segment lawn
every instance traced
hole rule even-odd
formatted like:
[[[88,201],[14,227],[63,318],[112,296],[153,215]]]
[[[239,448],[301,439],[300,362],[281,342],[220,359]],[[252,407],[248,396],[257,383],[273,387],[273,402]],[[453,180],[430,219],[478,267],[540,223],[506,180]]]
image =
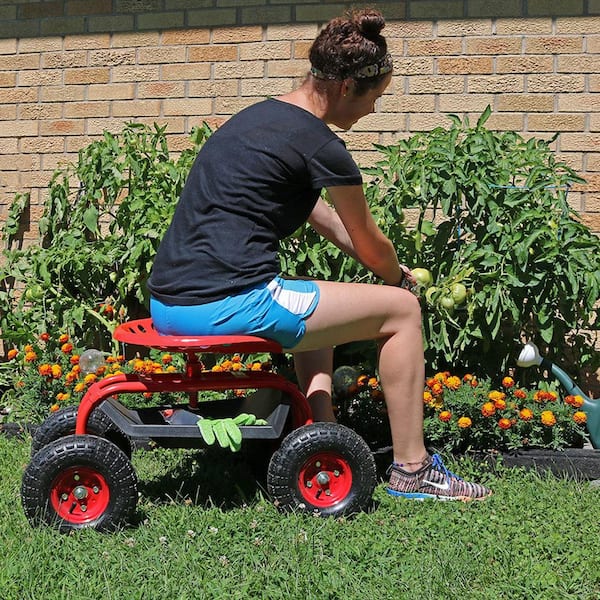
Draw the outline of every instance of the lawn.
[[[600,599],[600,526],[596,506],[600,499],[600,490],[589,483],[503,467],[491,469],[466,460],[450,466],[465,476],[473,476],[493,487],[495,494],[486,501],[472,504],[400,501],[387,496],[382,484],[376,491],[374,508],[351,519],[327,519],[297,514],[281,515],[254,483],[243,463],[217,454],[192,451],[136,451],[133,461],[140,479],[139,521],[134,527],[109,535],[88,530],[61,536],[51,529],[31,529],[22,512],[19,497],[20,475],[29,458],[29,441],[0,436],[0,596],[1,600],[130,600],[255,599],[449,599]]]

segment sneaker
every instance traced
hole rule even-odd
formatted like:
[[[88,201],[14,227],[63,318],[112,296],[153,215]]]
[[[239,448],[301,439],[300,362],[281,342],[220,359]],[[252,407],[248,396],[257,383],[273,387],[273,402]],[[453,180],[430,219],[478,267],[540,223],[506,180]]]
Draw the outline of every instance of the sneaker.
[[[491,490],[479,484],[467,482],[447,469],[438,453],[426,459],[423,467],[413,473],[407,472],[400,468],[395,462],[388,468],[389,482],[387,491],[390,495],[421,500],[427,499],[468,501],[484,499],[492,494]]]

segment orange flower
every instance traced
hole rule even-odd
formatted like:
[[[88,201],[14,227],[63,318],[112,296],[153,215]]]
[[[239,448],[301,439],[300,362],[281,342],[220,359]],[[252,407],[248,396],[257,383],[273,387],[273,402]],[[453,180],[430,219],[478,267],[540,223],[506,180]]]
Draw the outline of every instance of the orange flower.
[[[435,380],[439,382],[444,383],[446,380],[450,375],[451,374],[448,371],[442,372],[437,373],[434,377]]]
[[[51,406],[50,407],[50,412],[54,412],[58,411],[60,407],[58,407],[60,406],[56,403]]]
[[[26,344],[24,348],[25,353],[34,352],[34,349],[32,345],[30,344]]]
[[[550,427],[554,426],[556,423],[556,418],[553,412],[551,411],[543,411],[541,414],[541,421],[543,425]]]
[[[510,419],[504,418],[502,418],[498,421],[498,425],[501,429],[505,430],[509,429],[512,425],[512,423]]]
[[[36,353],[33,351],[30,351],[26,352],[24,360],[28,363],[34,362],[38,358]]]
[[[51,367],[52,377],[55,379],[59,379],[62,375],[62,368],[61,366],[57,364],[53,364]]]
[[[489,417],[495,414],[496,410],[495,405],[491,402],[485,402],[481,408],[481,412],[484,417]]]
[[[93,383],[97,381],[97,377],[96,374],[90,373],[91,374],[87,374],[84,378],[84,384],[87,385],[93,384]]]
[[[505,393],[499,391],[493,390],[495,391],[491,391],[488,395],[488,398],[494,403],[499,400],[505,400],[506,396]]]
[[[166,365],[171,363],[173,360],[173,356],[170,354],[164,354],[161,359],[162,363]]]
[[[74,354],[69,357],[69,361],[71,365],[75,365],[79,364],[79,359],[80,359],[79,355]]]
[[[61,334],[58,340],[60,344],[63,344],[69,341],[70,337],[66,334]]]
[[[19,351],[18,350],[13,348],[14,349],[9,350],[7,354],[7,356],[8,360],[11,360],[17,357],[19,353]]]
[[[523,408],[519,413],[519,417],[523,420],[525,421],[529,421],[533,419],[534,415],[532,410],[528,408]]]
[[[474,377],[472,374],[465,374],[463,378],[464,383],[465,382],[468,382],[472,380]]]
[[[459,377],[455,376],[449,376],[445,381],[445,386],[451,390],[455,390],[459,388],[461,384],[461,381]]]
[[[475,378],[474,378],[469,381],[469,385],[473,388],[476,388],[478,385],[478,380]]]
[[[570,405],[574,407],[575,408],[579,408],[583,406],[584,402],[583,398],[579,395],[569,395],[564,398],[565,403]]]
[[[73,348],[73,344],[69,343],[64,343],[66,344],[62,344],[61,348],[61,352],[65,353],[63,354],[68,354],[72,352]]]
[[[463,416],[458,419],[458,423],[457,423],[459,428],[467,428],[471,427],[472,423],[472,421],[469,417]]]
[[[578,424],[582,425],[586,423],[587,421],[587,416],[585,412],[581,411],[578,411],[573,414],[573,420]]]
[[[47,333],[42,333],[39,337],[40,340],[44,342],[45,342],[49,341],[50,337],[51,336]]]
[[[514,379],[511,377],[507,376],[502,379],[502,386],[507,389],[514,387],[515,383]]]
[[[423,402],[428,405],[432,403],[433,399],[431,392],[426,390],[426,391],[423,392]]]
[[[525,399],[527,396],[526,392],[520,389],[518,389],[514,391],[514,394],[515,398],[521,399]]]
[[[434,383],[431,389],[433,395],[437,396],[441,396],[443,393],[443,386],[441,383],[437,382],[435,383]]]
[[[439,413],[439,420],[443,422],[448,422],[450,421],[452,417],[452,413],[450,411],[444,410]]]
[[[262,369],[262,365],[261,364],[259,361],[254,361],[256,362],[253,362],[250,369],[253,371],[259,371]],[[359,379],[359,383],[357,384],[361,385],[360,381],[360,377]],[[367,377],[365,376],[364,376],[365,378]]]
[[[234,354],[231,360],[234,363],[240,363],[241,361],[241,357],[238,353]]]
[[[375,389],[379,387],[379,382],[377,378],[375,377],[370,377],[367,382],[370,388]]]
[[[83,392],[85,389],[85,383],[79,382],[81,383],[76,384],[74,388],[74,392],[79,393]]]
[[[65,376],[65,380],[67,384],[71,384],[78,379],[78,374],[72,371],[69,371]]]
[[[38,373],[43,376],[51,377],[52,375],[52,367],[50,364],[44,363],[38,367]]]
[[[506,401],[503,399],[497,399],[494,403],[495,408],[498,410],[502,410],[506,409],[507,405]]]
[[[239,371],[243,370],[243,364],[242,364],[239,362],[234,362],[232,366],[232,371]]]

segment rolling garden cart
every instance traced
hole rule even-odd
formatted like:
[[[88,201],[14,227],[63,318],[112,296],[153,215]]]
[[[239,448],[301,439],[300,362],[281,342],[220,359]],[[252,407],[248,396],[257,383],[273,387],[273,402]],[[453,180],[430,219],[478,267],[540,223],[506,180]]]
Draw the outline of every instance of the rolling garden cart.
[[[376,469],[373,455],[364,440],[352,430],[336,423],[313,423],[310,406],[299,388],[278,372],[256,371],[218,372],[204,370],[199,354],[283,353],[277,342],[253,336],[163,336],[156,332],[150,318],[121,324],[114,332],[114,338],[125,344],[182,353],[185,357],[185,368],[179,373],[115,374],[99,380],[90,386],[78,407],[69,407],[51,415],[36,431],[32,445],[32,458],[24,473],[21,494],[24,511],[33,526],[49,524],[64,532],[84,528],[111,531],[130,523],[135,513],[138,498],[136,474],[130,460],[136,442],[150,440],[159,448],[202,448],[208,445],[197,422],[202,419],[218,420],[251,414],[265,424],[240,425],[241,444],[260,440],[273,449],[267,472],[267,491],[281,510],[295,510],[337,516],[361,511],[369,505],[376,482]],[[123,394],[177,392],[188,401],[180,404],[128,409],[118,400]],[[216,400],[202,400],[198,395],[204,391],[222,392],[224,397]],[[232,398],[228,391],[249,390],[247,395]]]

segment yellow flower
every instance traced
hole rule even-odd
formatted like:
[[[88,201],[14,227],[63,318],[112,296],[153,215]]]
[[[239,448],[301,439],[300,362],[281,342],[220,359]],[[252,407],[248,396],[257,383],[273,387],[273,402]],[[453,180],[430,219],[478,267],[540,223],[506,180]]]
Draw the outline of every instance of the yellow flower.
[[[81,382],[77,384],[76,384],[74,388],[74,392],[79,393],[84,391],[85,389],[85,384]]]
[[[491,391],[488,395],[488,398],[493,402],[495,403],[500,400],[504,401],[506,397],[506,394],[502,392],[493,390],[495,391]]]
[[[52,376],[55,380],[56,379],[60,378],[62,375],[62,367],[58,364],[53,364],[51,367]]]
[[[523,420],[525,421],[529,421],[533,419],[534,415],[532,410],[528,408],[523,408],[519,413],[519,417]]]
[[[429,405],[432,403],[433,399],[433,395],[428,391],[424,391],[423,394],[423,402],[428,405]]]
[[[467,428],[471,427],[472,423],[472,421],[469,417],[463,416],[458,419],[458,423],[457,423],[459,428]]]
[[[515,384],[515,380],[511,377],[508,376],[503,378],[502,382],[502,386],[505,388],[512,388]]]
[[[452,414],[450,411],[444,410],[439,413],[439,419],[443,422],[448,422],[451,420]]]
[[[445,386],[451,390],[455,390],[459,388],[461,384],[461,381],[459,377],[455,376],[449,376],[445,381]]]
[[[569,395],[564,398],[565,403],[570,405],[574,407],[575,408],[579,408],[583,406],[584,402],[583,398],[579,395]]]
[[[556,418],[553,412],[551,411],[543,411],[541,414],[541,422],[546,426],[551,427],[555,425],[556,423]]]
[[[481,408],[481,412],[484,417],[489,417],[495,414],[496,409],[494,404],[491,402],[485,402]]]
[[[585,412],[581,411],[578,411],[573,414],[573,420],[578,424],[582,425],[586,423],[587,421],[587,416]]]
[[[29,363],[34,362],[38,358],[36,353],[33,351],[30,351],[26,352],[24,360]]]
[[[87,374],[84,379],[84,384],[89,385],[95,382],[96,382],[97,378],[96,374],[90,373],[91,374]]]

